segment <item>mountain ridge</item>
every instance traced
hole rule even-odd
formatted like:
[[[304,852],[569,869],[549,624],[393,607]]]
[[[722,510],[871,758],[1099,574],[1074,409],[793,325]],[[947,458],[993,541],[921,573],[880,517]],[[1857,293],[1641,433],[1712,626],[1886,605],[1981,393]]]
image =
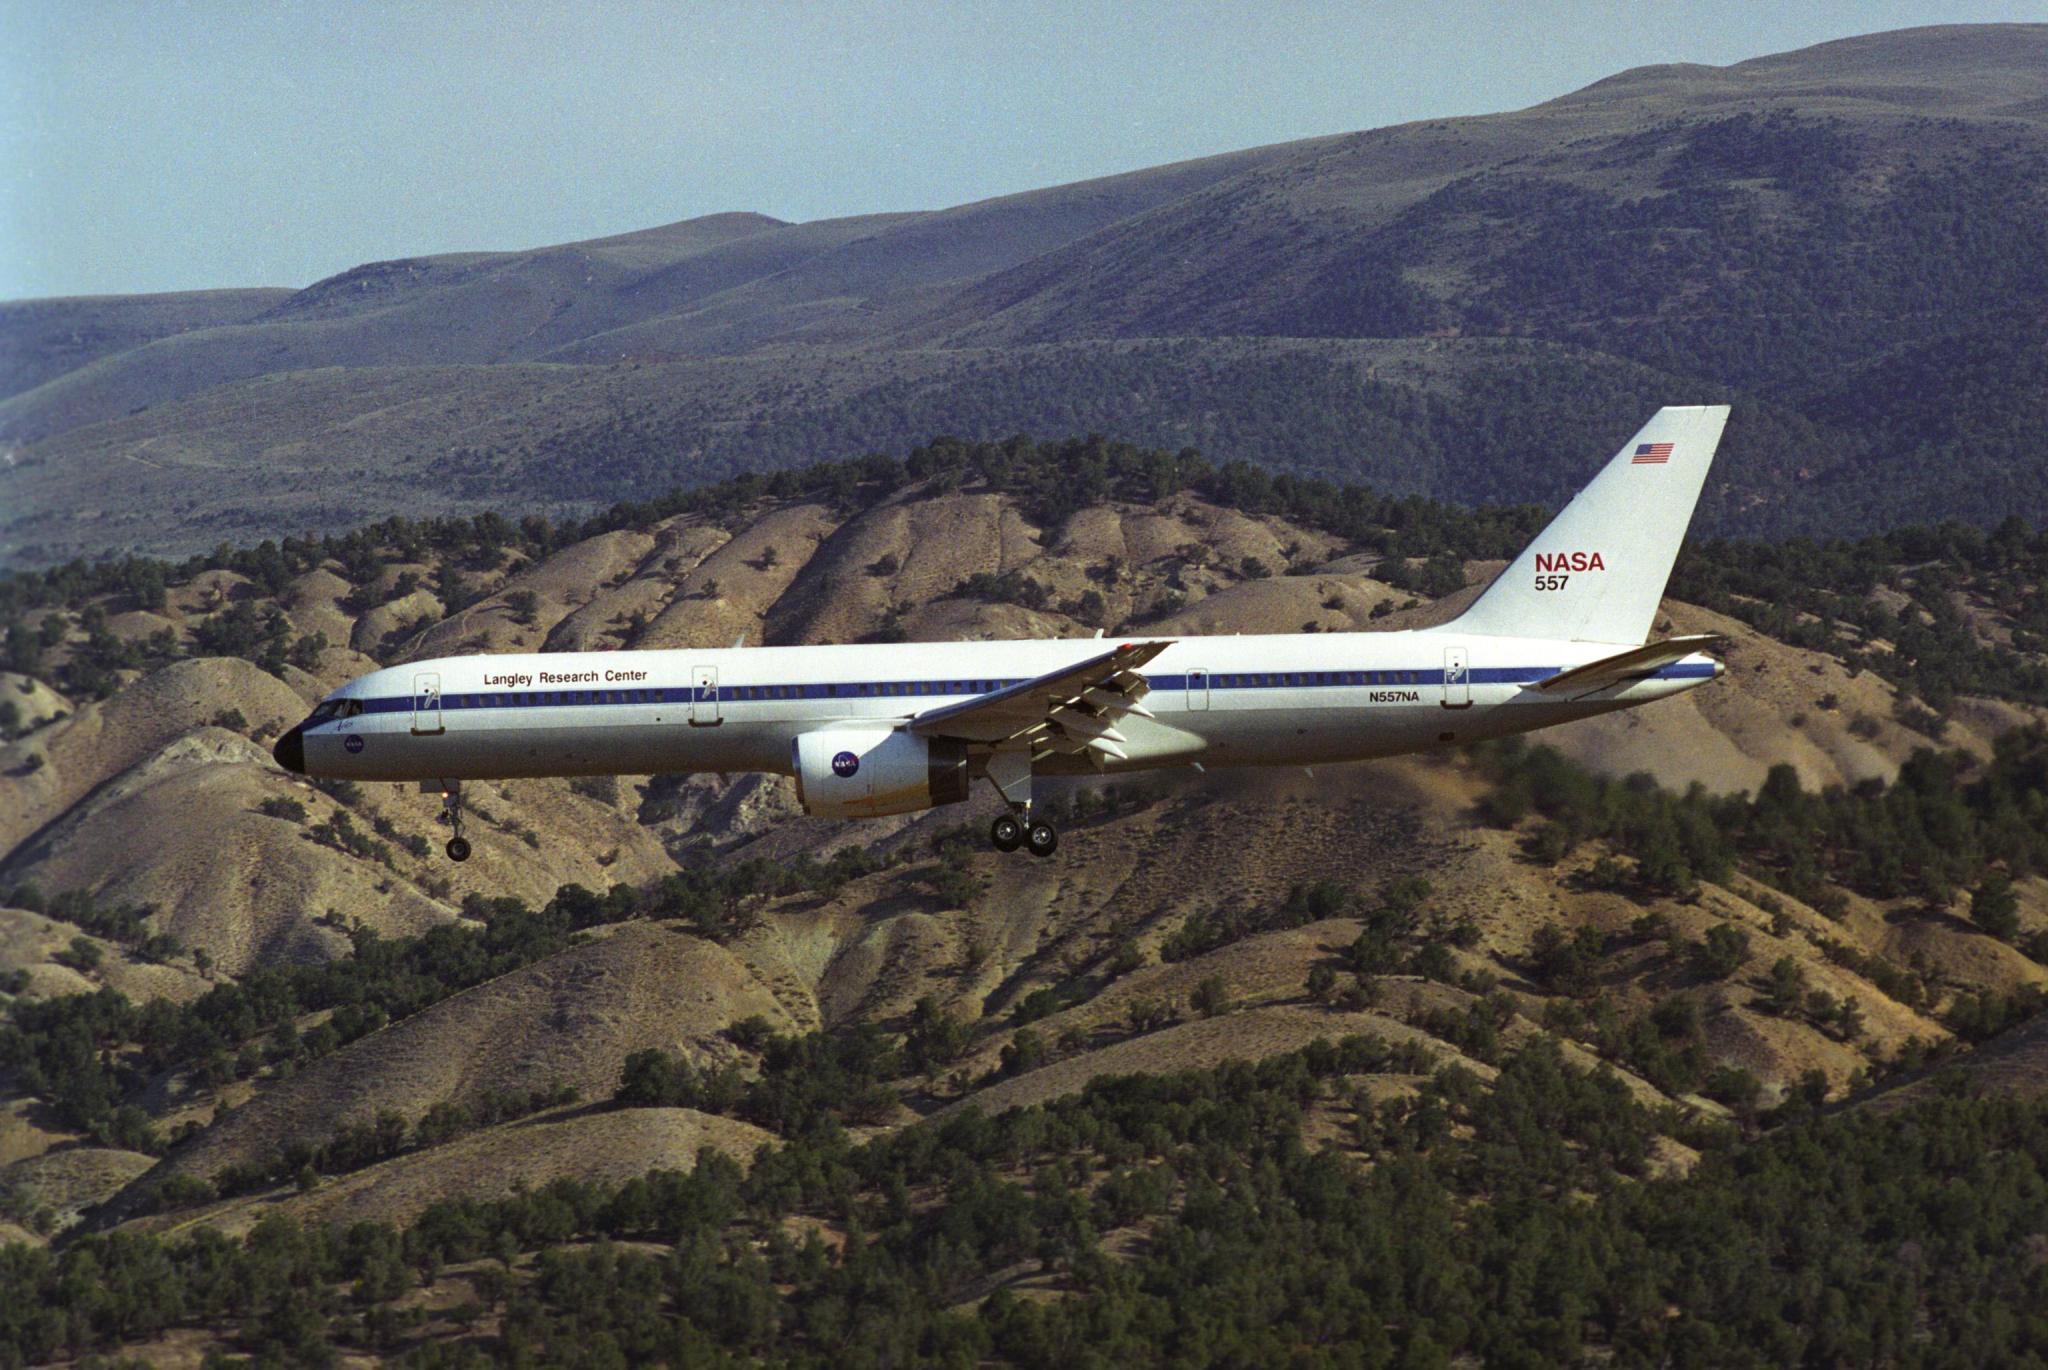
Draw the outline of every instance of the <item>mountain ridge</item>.
[[[1177,425],[1222,459],[1245,458],[1442,496],[1410,475],[1447,411],[1481,435],[1519,422],[1490,370],[1568,386],[1553,357],[1603,376],[1638,375],[1662,402],[1726,401],[1771,419],[1772,437],[1737,422],[1707,512],[1740,508],[1758,531],[1869,530],[1932,510],[1990,524],[2001,508],[2048,517],[2026,431],[2048,417],[2026,375],[2048,351],[2038,320],[2048,308],[2048,26],[1953,26],[1865,36],[1718,68],[1639,68],[1520,111],[1409,124],[1253,148],[941,209],[792,224],[740,211],[534,250],[401,259],[343,271],[245,317],[65,353],[32,328],[28,305],[0,311],[10,370],[0,421],[13,463],[0,468],[0,559],[35,562],[144,544],[133,520],[109,519],[92,494],[155,462],[204,505],[244,511],[220,531],[233,538],[333,526],[349,492],[368,514],[418,503],[473,512],[482,497],[448,467],[588,508],[604,495],[910,445],[941,425],[970,438],[1087,432],[1156,443]],[[1343,379],[1260,369],[1263,349],[1436,348],[1428,383],[1401,376],[1380,396]],[[347,473],[292,461],[382,421],[380,397],[395,366],[434,396],[390,458],[364,452]],[[1470,500],[1526,499],[1556,487],[1562,454],[1537,439],[1490,451]],[[2004,371],[1980,366],[1951,435],[1898,403],[1941,379],[1949,358],[1990,348],[2014,359]],[[528,411],[525,433],[506,432],[490,399],[496,368],[552,367],[550,412]],[[306,444],[224,463],[215,452],[269,448],[272,406],[244,401],[288,376],[316,382],[288,419]],[[1181,346],[1217,359],[1202,393],[1173,372]],[[1097,378],[1044,347],[1065,347],[1121,369],[1114,383]],[[1119,395],[1135,390],[1160,397],[1142,432]],[[1469,346],[1482,338],[1535,350],[1495,354]]]

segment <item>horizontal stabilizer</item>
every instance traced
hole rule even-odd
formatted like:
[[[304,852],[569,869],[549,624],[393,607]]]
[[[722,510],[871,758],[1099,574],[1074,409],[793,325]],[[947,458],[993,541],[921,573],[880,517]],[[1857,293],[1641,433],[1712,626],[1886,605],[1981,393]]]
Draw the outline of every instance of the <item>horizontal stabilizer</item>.
[[[1725,645],[1727,639],[1715,633],[1677,637],[1646,644],[1588,664],[1565,670],[1538,683],[1534,688],[1543,692],[1575,695],[1592,692],[1649,675],[1698,652]]]

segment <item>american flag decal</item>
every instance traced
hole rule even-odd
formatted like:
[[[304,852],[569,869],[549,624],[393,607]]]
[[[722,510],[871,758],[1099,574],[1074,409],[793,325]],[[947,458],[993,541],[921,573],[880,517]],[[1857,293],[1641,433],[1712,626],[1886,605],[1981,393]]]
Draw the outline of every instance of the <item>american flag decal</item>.
[[[1668,442],[1639,444],[1634,450],[1630,464],[1667,464],[1675,444]]]

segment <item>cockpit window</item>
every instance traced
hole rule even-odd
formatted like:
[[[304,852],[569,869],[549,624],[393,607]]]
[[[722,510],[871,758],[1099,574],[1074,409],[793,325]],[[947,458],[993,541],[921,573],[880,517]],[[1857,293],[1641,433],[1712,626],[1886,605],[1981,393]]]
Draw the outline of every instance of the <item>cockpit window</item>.
[[[326,700],[317,705],[307,720],[308,725],[318,725],[339,716],[344,702],[337,700]]]

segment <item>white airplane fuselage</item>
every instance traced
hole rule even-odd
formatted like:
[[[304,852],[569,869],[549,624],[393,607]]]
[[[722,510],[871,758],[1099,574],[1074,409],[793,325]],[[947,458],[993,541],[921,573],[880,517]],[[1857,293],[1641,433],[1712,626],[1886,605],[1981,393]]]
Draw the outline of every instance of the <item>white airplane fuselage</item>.
[[[795,773],[792,739],[807,731],[900,730],[913,716],[1035,677],[1101,653],[1102,640],[1044,640],[464,656],[417,662],[366,674],[329,697],[362,711],[308,725],[303,731],[304,771],[312,776],[364,780],[470,780],[560,775],[731,772]],[[1368,759],[1524,732],[1676,695],[1718,677],[1720,663],[1697,654],[1576,698],[1536,690],[1541,681],[1614,652],[1608,644],[1455,636],[1427,631],[1180,638],[1144,667],[1146,713],[1119,719],[1121,757],[1083,753],[1042,759],[1038,773],[1119,773],[1171,766],[1301,765]]]

